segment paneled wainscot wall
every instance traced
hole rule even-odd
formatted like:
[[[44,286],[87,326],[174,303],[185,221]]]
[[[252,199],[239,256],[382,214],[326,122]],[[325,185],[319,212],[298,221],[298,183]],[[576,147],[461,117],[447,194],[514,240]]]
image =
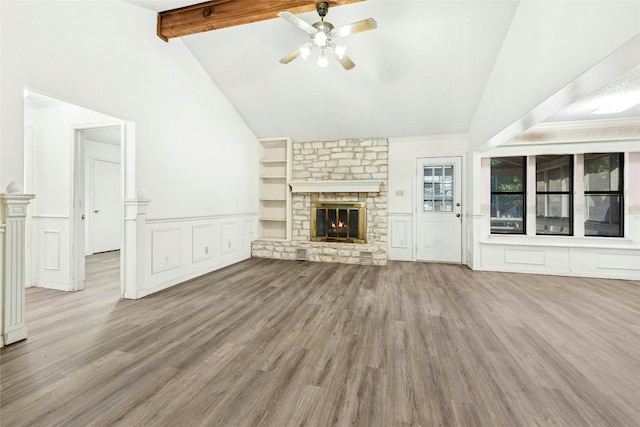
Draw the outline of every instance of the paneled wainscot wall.
[[[144,219],[144,241],[145,249],[143,289],[138,289],[136,295],[124,295],[130,298],[139,298],[190,279],[241,261],[250,257],[250,243],[255,237],[255,228],[256,218],[255,214],[220,215],[186,218],[174,218]]]
[[[387,264],[387,192],[388,170],[388,143],[386,139],[350,139],[336,141],[292,142],[292,182],[309,181],[317,182],[330,181],[360,181],[371,180],[380,181],[380,191],[363,193],[351,192],[331,192],[317,193],[318,201],[357,201],[361,198],[366,199],[367,213],[367,243],[361,244],[326,242],[310,242],[310,231],[311,193],[292,193],[292,210],[289,214],[292,229],[291,240],[257,240],[252,243],[252,256],[257,257],[283,259],[305,259],[309,261],[383,265]]]

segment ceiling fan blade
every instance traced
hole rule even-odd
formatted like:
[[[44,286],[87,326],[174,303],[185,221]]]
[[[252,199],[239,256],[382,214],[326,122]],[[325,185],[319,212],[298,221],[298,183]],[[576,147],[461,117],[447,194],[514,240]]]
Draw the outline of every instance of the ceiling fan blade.
[[[311,35],[317,34],[318,30],[311,25],[289,12],[287,11],[283,11],[278,13],[279,17],[289,22]]]
[[[287,64],[297,58],[300,54],[300,49],[298,48],[296,49],[279,60],[279,62],[283,64]]]
[[[287,64],[295,59],[299,56],[301,55],[303,47],[304,48],[311,49],[312,45],[312,43],[308,42],[301,46],[279,60],[279,62],[283,64]]]
[[[330,34],[333,38],[337,38],[347,36],[353,34],[370,30],[377,28],[377,22],[372,18],[366,19],[342,26],[336,28],[331,31]]]
[[[341,56],[337,54],[333,48],[326,48],[343,67],[346,70],[350,70],[355,67],[355,63],[345,54]]]

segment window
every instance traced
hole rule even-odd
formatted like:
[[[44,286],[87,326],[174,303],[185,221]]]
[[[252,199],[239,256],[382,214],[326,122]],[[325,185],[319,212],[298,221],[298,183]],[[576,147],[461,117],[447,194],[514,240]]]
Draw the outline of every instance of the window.
[[[498,157],[491,159],[491,233],[498,234],[525,234],[525,219],[526,157]]]
[[[569,236],[573,234],[572,197],[573,155],[542,155],[536,157],[536,235],[565,235]]]
[[[453,192],[454,188],[454,165],[428,165],[423,168],[424,177],[423,196],[423,206],[424,212],[453,212],[454,196]]]
[[[585,206],[585,236],[599,236],[622,237],[623,233],[623,184],[622,179],[624,158],[622,153],[609,153],[605,154],[584,154],[584,184]]]

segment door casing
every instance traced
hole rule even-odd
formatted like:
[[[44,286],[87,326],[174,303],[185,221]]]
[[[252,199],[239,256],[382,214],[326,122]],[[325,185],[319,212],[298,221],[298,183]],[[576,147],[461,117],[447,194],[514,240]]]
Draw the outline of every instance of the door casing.
[[[465,191],[464,180],[464,166],[465,164],[463,156],[437,156],[435,157],[420,157],[416,158],[416,172],[414,198],[414,233],[415,243],[413,246],[413,259],[417,261],[464,263],[466,262],[466,239],[464,238],[467,229],[464,210]],[[456,185],[457,189],[454,193],[455,198],[453,215],[457,214],[461,215],[455,219],[459,222],[459,251],[456,251],[455,259],[436,256],[430,257],[427,260],[419,250],[419,245],[423,242],[422,229],[420,222],[421,218],[423,191],[424,191],[422,167],[429,164],[437,165],[448,164],[455,164],[457,172],[455,172]],[[459,202],[459,206],[455,205]]]
[[[85,197],[85,132],[90,129],[118,126],[120,130],[121,139],[120,150],[120,189],[121,201],[124,200],[125,188],[124,178],[126,175],[124,170],[126,163],[122,160],[126,151],[125,122],[112,122],[83,126],[73,126],[72,131],[72,163],[71,210],[71,227],[72,233],[71,258],[71,290],[78,291],[85,288],[85,222],[88,206]],[[122,260],[126,258],[126,249],[124,245],[124,239],[121,230],[121,249],[120,263],[122,268]],[[124,210],[123,203],[120,203],[120,213],[121,229],[124,230]],[[121,295],[124,295],[124,287],[123,276],[121,271]]]

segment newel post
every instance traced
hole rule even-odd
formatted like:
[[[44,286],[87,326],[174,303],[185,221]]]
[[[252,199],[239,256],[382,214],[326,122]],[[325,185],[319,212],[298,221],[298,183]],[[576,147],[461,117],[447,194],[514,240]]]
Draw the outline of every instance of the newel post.
[[[13,182],[7,188],[7,192],[0,194],[2,227],[0,234],[2,241],[2,270],[0,300],[2,313],[1,328],[3,345],[8,345],[27,338],[27,331],[25,320],[25,230],[27,207],[35,195],[31,194],[24,194],[22,186]]]

